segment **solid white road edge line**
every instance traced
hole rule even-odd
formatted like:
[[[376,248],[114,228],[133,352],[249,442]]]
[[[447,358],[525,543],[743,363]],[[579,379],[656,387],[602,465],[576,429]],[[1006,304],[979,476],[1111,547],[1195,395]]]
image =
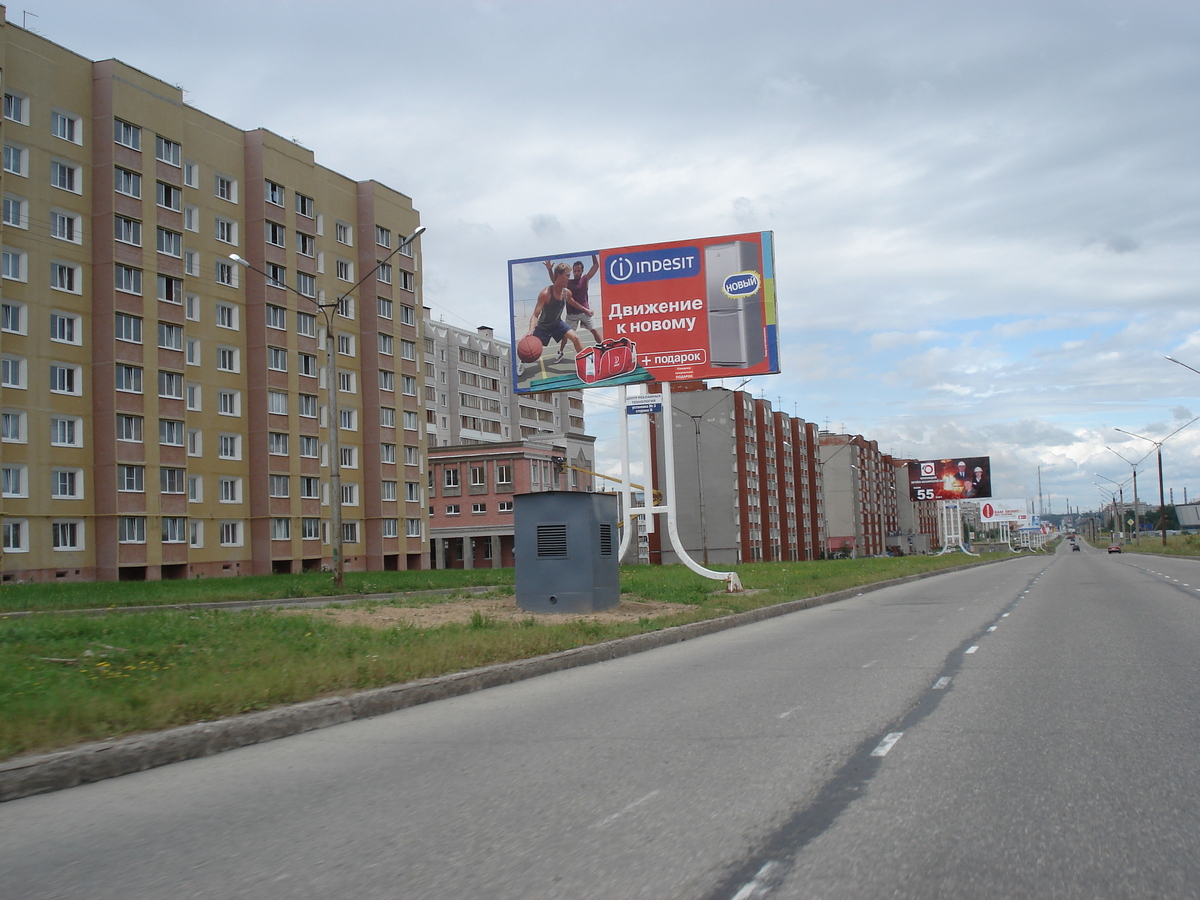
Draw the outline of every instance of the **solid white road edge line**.
[[[757,872],[755,878],[742,887],[734,896],[731,900],[749,900],[757,895],[760,888],[765,887],[761,882],[769,877],[778,864],[774,861],[769,861]]]
[[[964,652],[967,654],[971,654],[975,653],[978,649],[978,645],[974,645],[969,648]]]
[[[629,804],[620,811],[593,825],[592,828],[598,829],[604,827],[630,811],[654,797],[661,791],[655,790],[643,797]]]

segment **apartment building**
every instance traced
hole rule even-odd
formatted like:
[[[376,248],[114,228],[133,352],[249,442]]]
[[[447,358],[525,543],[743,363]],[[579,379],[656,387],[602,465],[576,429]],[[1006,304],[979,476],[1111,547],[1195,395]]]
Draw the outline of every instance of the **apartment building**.
[[[898,530],[895,469],[890,456],[880,453],[877,442],[855,435],[819,432],[819,444],[828,526],[826,549],[829,554],[845,554],[859,557],[885,555],[887,534]]]
[[[707,387],[701,382],[674,385],[672,392],[676,485],[677,529],[690,557],[705,564],[814,559],[820,554],[824,531],[823,493],[816,451],[816,426],[771,408],[771,404],[745,392]],[[662,491],[664,467],[663,414],[655,414],[652,430],[653,484]],[[680,561],[664,534],[664,521],[648,537],[650,562],[672,563]]]
[[[425,480],[419,243],[396,249],[420,224],[409,198],[374,181],[354,181],[317,164],[310,150],[262,129],[242,131],[184,103],[180,89],[115,60],[94,62],[9,23],[0,30],[5,106],[0,131],[4,143],[0,352],[2,573],[5,580],[147,579],[302,571],[331,565],[329,434],[339,429],[345,563],[348,570],[425,567],[427,507],[398,486]],[[326,371],[324,303],[336,343],[335,372]],[[337,390],[339,420],[329,418],[326,388]]]

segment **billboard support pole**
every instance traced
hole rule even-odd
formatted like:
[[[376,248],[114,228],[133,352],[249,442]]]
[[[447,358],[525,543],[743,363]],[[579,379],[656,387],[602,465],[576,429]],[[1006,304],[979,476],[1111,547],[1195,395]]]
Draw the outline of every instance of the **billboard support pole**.
[[[957,549],[965,554],[975,556],[980,555],[969,550],[966,546],[963,537],[960,501],[954,501],[938,500],[939,519],[942,535],[942,548],[938,555],[944,555],[953,549]]]
[[[628,415],[625,410],[626,394],[626,387],[622,384],[618,389],[618,407],[621,411],[620,426],[621,466],[621,478],[620,489],[623,529],[618,556],[618,560],[624,561],[632,536],[636,531],[631,503],[632,499],[630,466]]]
[[[673,413],[670,382],[662,382],[664,448],[666,501],[665,507],[651,507],[651,511],[666,512],[668,534],[676,554],[687,567],[697,574],[709,579],[726,582],[726,592],[735,592],[743,590],[740,580],[736,572],[718,572],[705,568],[690,557],[678,535],[677,522],[676,484],[674,454]]]

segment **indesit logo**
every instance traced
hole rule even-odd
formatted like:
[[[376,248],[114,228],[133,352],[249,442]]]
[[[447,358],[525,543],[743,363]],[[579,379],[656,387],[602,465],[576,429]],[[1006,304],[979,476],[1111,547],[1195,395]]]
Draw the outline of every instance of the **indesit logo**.
[[[607,284],[616,285],[698,276],[701,270],[699,249],[695,247],[673,247],[626,254],[617,254],[609,257],[605,264],[605,280]]]
[[[723,283],[723,290],[726,295],[733,298],[752,296],[758,292],[760,285],[760,279],[757,273],[753,271],[745,271],[728,276]]]

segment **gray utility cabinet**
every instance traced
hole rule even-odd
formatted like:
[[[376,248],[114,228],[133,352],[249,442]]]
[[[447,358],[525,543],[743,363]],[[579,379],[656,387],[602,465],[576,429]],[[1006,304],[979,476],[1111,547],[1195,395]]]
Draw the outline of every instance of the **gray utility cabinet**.
[[[514,502],[515,595],[518,607],[526,611],[540,613],[591,613],[617,607],[620,598],[616,494],[552,491],[515,495]]]

